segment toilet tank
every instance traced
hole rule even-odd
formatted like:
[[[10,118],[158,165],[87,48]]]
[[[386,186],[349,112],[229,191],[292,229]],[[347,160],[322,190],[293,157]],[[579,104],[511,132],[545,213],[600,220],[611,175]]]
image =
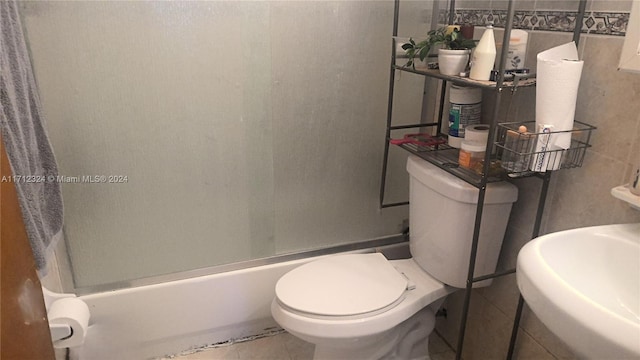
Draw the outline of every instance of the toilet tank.
[[[479,189],[418,157],[413,155],[408,158],[407,169],[410,176],[410,250],[414,260],[429,274],[443,283],[460,288],[466,287],[466,282],[473,236]],[[481,223],[474,277],[495,273],[496,267],[512,205],[517,199],[517,188],[512,184],[505,182],[495,182],[487,185]],[[489,286],[492,280],[487,280],[474,283],[474,287]]]

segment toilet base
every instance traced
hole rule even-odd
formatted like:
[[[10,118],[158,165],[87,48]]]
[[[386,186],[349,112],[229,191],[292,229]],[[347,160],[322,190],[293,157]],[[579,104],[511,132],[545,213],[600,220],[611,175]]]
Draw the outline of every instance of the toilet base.
[[[435,316],[431,307],[427,306],[397,326],[385,332],[362,338],[349,339],[330,341],[315,344],[314,360],[356,359],[361,360],[429,360],[428,339],[435,326]]]

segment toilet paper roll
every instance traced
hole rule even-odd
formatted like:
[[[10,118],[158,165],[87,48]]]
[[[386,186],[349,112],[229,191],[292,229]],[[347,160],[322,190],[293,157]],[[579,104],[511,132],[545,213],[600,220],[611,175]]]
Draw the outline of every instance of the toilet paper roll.
[[[54,342],[54,347],[59,348],[75,347],[83,344],[86,336],[90,317],[89,309],[86,303],[80,299],[76,298],[65,298],[54,301],[49,310],[47,315],[49,320],[49,324],[66,324],[71,327],[72,333],[70,337]]]
[[[578,52],[574,41],[542,52],[537,55],[536,105],[535,112],[536,128],[545,125],[552,125],[555,132],[572,130],[573,126],[578,90],[583,64],[578,58]],[[549,145],[562,149],[568,149],[571,144],[571,133],[563,133],[561,134],[552,134]]]
[[[472,124],[474,125],[469,125],[465,127],[465,141],[469,141],[473,142],[484,143],[486,144],[488,137],[489,129],[489,125],[483,124]]]

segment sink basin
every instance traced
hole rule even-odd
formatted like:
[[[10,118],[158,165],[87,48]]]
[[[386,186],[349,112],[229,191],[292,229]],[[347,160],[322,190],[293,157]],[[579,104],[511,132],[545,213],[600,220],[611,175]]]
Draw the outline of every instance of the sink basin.
[[[527,243],[520,251],[517,261],[517,283],[523,297],[530,308],[545,325],[580,356],[589,359],[640,359],[640,223],[589,227],[569,230],[541,236]]]

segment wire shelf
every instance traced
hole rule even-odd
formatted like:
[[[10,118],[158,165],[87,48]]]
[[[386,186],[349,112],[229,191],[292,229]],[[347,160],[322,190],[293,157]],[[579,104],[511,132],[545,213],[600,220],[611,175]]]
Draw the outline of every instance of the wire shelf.
[[[401,65],[396,65],[393,67],[397,70],[403,71],[448,81],[459,85],[493,89],[497,88],[497,82],[493,81],[476,80],[465,77],[441,74],[438,69],[430,69],[426,67],[417,65],[415,69]],[[535,86],[536,82],[535,74],[525,74],[521,75],[517,75],[514,80],[504,81],[502,88],[511,88]]]
[[[533,133],[523,130],[523,126],[529,129],[535,128],[535,122],[506,123],[497,123],[495,148],[491,157],[490,172],[486,182],[502,181],[507,177],[519,177],[530,176],[549,171],[581,167],[587,150],[590,146],[591,132],[597,128],[578,121],[574,121],[574,129],[566,131],[557,131]],[[466,168],[458,164],[459,156],[459,149],[452,147],[446,143],[447,135],[441,134],[433,137],[435,144],[431,145],[424,145],[419,142],[395,144],[403,149],[435,165],[475,186],[481,186],[482,182],[483,161],[479,162],[475,168]],[[555,146],[561,140],[563,135],[571,145],[566,149]]]
[[[407,72],[447,81],[460,85],[489,89],[498,89],[498,82],[493,80],[476,80],[456,75],[445,75],[441,73],[437,66],[437,55],[429,55],[425,61],[433,60],[428,63],[420,62],[418,58],[414,59],[414,66],[405,66],[409,59],[405,51],[400,47],[405,43],[409,41],[409,38],[393,36],[393,40],[394,48],[396,52],[394,57],[396,61],[393,67],[396,70]],[[530,73],[519,73],[517,74],[505,73],[505,77],[500,87],[505,88],[511,88],[535,86],[536,82],[536,74]]]
[[[459,165],[459,149],[446,144],[447,136],[443,134],[433,137],[442,140],[445,143],[428,146],[423,146],[412,143],[399,144],[398,146],[407,151],[414,154],[465,181],[476,187],[482,186],[482,168],[483,162],[479,162],[479,167],[475,169],[466,168]],[[487,178],[487,182],[495,182],[503,180],[506,173],[500,166],[500,161],[492,160],[489,176]]]
[[[522,176],[532,173],[537,173],[578,167],[582,166],[587,147],[591,147],[590,142],[591,134],[596,127],[575,120],[573,129],[565,131],[551,131],[529,132],[525,129],[535,129],[535,121],[522,123],[501,123],[497,125],[496,157],[501,160],[501,166],[512,176]],[[570,145],[566,148],[562,147],[562,143]]]

